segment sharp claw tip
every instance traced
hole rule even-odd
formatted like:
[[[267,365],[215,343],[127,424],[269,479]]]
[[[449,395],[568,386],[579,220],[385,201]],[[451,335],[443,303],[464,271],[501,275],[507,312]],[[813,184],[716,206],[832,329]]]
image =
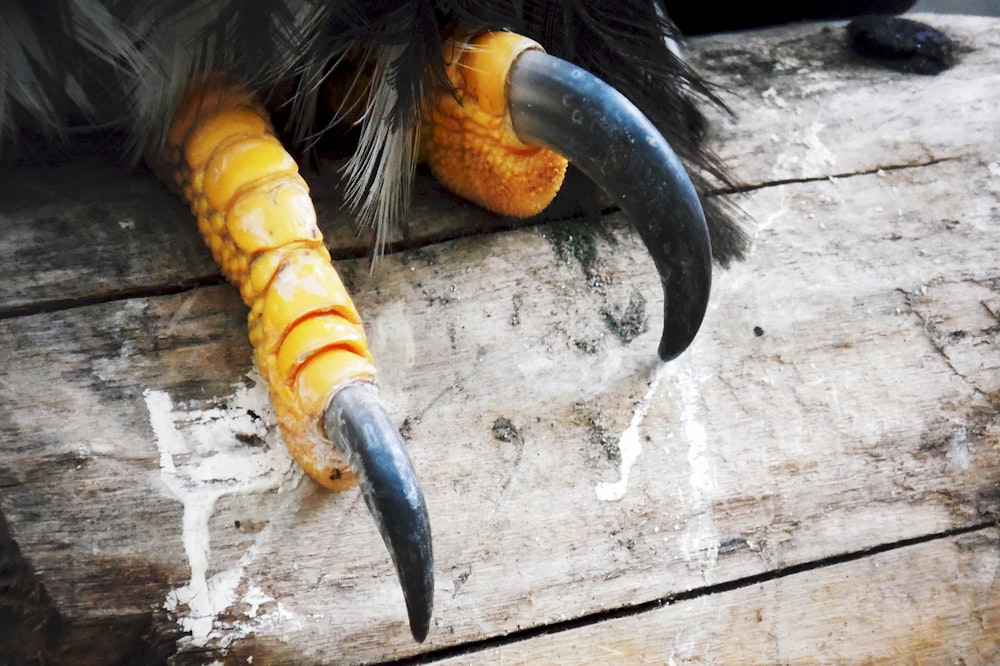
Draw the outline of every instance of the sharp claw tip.
[[[404,576],[401,571],[401,580],[411,634],[416,642],[422,643],[428,634],[430,624],[433,614],[433,596],[434,584],[432,560],[428,559],[418,563],[414,563],[405,570],[412,575]],[[423,573],[417,577],[411,576],[418,571]],[[429,554],[429,542],[426,550]]]
[[[424,500],[402,439],[372,387],[364,384],[354,384],[343,388],[336,394],[324,417],[324,425],[327,435],[344,449],[350,465],[357,475],[361,492],[382,536],[394,563],[404,596],[411,634],[417,642],[423,642],[428,634],[433,608],[433,559],[430,527]]]
[[[429,629],[429,618],[423,619],[424,618],[418,619],[411,618],[410,628],[413,639],[418,643],[423,643],[427,636]]]
[[[661,349],[658,353],[658,356],[661,362],[666,363],[672,361],[678,357],[682,353],[678,351],[665,351]]]
[[[663,337],[658,348],[658,355],[660,360],[665,363],[673,360],[680,356],[690,345],[692,338],[690,337],[680,341],[675,338],[671,338]]]

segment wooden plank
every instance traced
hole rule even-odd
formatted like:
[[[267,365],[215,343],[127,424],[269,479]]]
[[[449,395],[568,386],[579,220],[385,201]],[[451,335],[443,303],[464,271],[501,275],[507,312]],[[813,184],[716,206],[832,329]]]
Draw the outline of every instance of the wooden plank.
[[[657,609],[461,656],[437,662],[443,666],[480,663],[527,664],[680,664],[782,663],[838,664],[912,663],[925,664],[993,664],[1000,661],[1000,598],[996,575],[1000,565],[997,529],[991,528],[961,536],[924,543],[679,602]]]
[[[622,251],[637,242],[616,226],[614,243],[598,239],[601,274],[607,278],[607,296],[581,283],[579,266],[555,262],[552,244],[529,230],[462,242],[387,259],[376,289],[359,291],[381,367],[383,391],[395,415],[408,422],[407,431],[432,512],[439,569],[438,608],[429,648],[437,648],[647,600],[895,540],[986,520],[995,507],[998,420],[984,388],[959,375],[925,329],[925,319],[947,320],[969,335],[954,343],[982,348],[982,378],[996,378],[997,350],[979,302],[994,288],[955,305],[950,299],[950,251],[971,266],[990,266],[966,246],[989,252],[988,209],[965,211],[971,199],[959,197],[961,239],[934,215],[911,221],[911,240],[940,247],[921,302],[907,303],[912,253],[903,241],[872,242],[860,223],[847,234],[833,222],[863,210],[921,173],[918,189],[964,177],[960,162],[918,170],[858,178],[848,198],[805,225],[792,214],[757,251],[769,274],[744,265],[720,282],[710,325],[691,353],[671,368],[643,423],[644,449],[621,501],[600,502],[594,489],[618,477],[615,442],[647,388],[652,330],[626,346],[606,333],[599,310],[639,289],[656,312],[654,285],[641,252]],[[93,631],[102,622],[141,617],[188,580],[180,506],[160,478],[156,431],[143,392],[164,392],[177,405],[174,422],[217,405],[247,369],[248,350],[239,326],[243,310],[232,290],[221,287],[156,299],[140,299],[2,322],[2,335],[16,346],[2,388],[4,510],[14,533],[69,623]],[[231,572],[272,599],[260,616],[243,617],[239,602],[221,618],[215,642],[255,630],[229,646],[229,655],[354,661],[411,655],[392,572],[357,495],[332,496],[293,479],[277,484],[284,492],[224,497],[212,515],[209,576]],[[814,275],[857,275],[877,246],[884,278],[814,282],[791,310],[776,306],[777,286],[801,280],[801,244],[848,243],[853,246],[812,258]],[[809,183],[770,190],[795,210],[828,196],[844,183]],[[506,417],[519,434],[500,440],[494,426]],[[98,547],[79,536],[81,524],[102,534]],[[118,576],[113,590],[103,589],[110,561]],[[594,340],[601,353],[588,354],[575,343]],[[346,272],[356,282],[367,268],[361,261]]]
[[[0,244],[0,266],[5,279],[0,284],[0,314],[26,313],[84,303],[219,283],[222,277],[184,204],[153,177],[146,167],[131,169],[111,158],[120,136],[81,137],[68,145],[62,156],[42,155],[36,162],[0,165],[0,232],[5,243]],[[406,226],[394,229],[389,236],[390,250],[418,246],[457,237],[525,226],[526,221],[492,215],[450,194],[428,174],[420,170],[416,180],[411,215]],[[319,223],[335,259],[368,256],[371,242],[370,230],[358,228],[346,209],[338,175],[343,167],[343,160],[325,164],[321,172],[303,170],[312,191]],[[556,203],[536,220],[563,218],[569,204]]]
[[[130,170],[110,157],[115,151],[114,137],[84,137],[66,147],[66,155],[39,154],[43,146],[36,146],[32,163],[4,164],[0,170],[0,269],[4,277],[0,291],[0,313],[30,312],[64,302],[92,301],[108,294],[138,291],[149,285],[165,286],[192,283],[218,273],[206,248],[197,235],[182,203],[153,178],[148,169]]]
[[[737,120],[714,113],[711,129],[720,155],[742,181],[760,186],[782,179],[823,178],[976,153],[978,137],[996,133],[989,92],[997,86],[992,67],[998,39],[983,18],[927,16],[933,23],[947,20],[954,37],[973,51],[963,55],[964,65],[940,77],[905,77],[860,63],[846,51],[840,31],[820,25],[693,40],[689,55],[695,66],[730,95],[724,95]],[[130,171],[116,159],[114,137],[82,137],[61,153],[46,152],[31,162],[0,167],[0,229],[5,243],[0,244],[0,312],[71,300],[94,300],[103,295],[167,289],[214,280],[219,275],[182,204],[163,189],[146,169]],[[488,215],[448,194],[422,171],[417,178],[410,225],[393,233],[394,244],[408,248],[443,239],[522,226],[524,222]],[[359,257],[367,252],[371,235],[358,230],[344,210],[338,176],[343,162],[324,165],[321,173],[304,170],[316,200],[320,223],[336,258]],[[561,201],[540,219],[561,219],[574,203]],[[923,121],[929,118],[952,118],[961,113],[963,132],[953,132],[951,123]],[[102,248],[100,262],[94,262],[94,247]],[[871,134],[871,123],[878,121],[878,133]],[[861,131],[868,141],[855,140]]]
[[[993,66],[1000,43],[993,18],[927,15],[913,17],[943,28],[960,46],[960,65],[939,76],[907,76],[870,64],[848,51],[842,24],[783,27],[754,32],[725,34],[698,41],[690,53],[691,65],[725,90],[722,96],[736,118],[719,115],[710,127],[719,156],[746,182],[756,186],[777,181],[835,177],[970,155],[983,155],[981,142],[994,140],[998,128],[994,91],[1000,78]]]
[[[190,566],[204,556],[214,609],[207,629],[177,605],[172,616],[206,641],[182,640],[177,664],[255,658],[276,663],[369,661],[396,658],[641,603],[858,550],[989,521],[997,516],[998,421],[997,266],[995,135],[987,135],[973,153],[957,151],[947,161],[847,178],[761,187],[741,202],[761,224],[753,259],[719,276],[706,328],[692,349],[650,389],[659,287],[639,243],[615,217],[594,237],[597,259],[587,267],[559,259],[555,243],[535,229],[464,239],[386,258],[370,278],[364,259],[340,264],[366,318],[385,398],[404,428],[429,501],[438,563],[437,613],[427,646],[410,644],[391,568],[357,494],[330,495],[300,481],[267,430],[249,412],[264,409],[242,390],[250,353],[241,327],[245,312],[234,291],[223,286],[0,320],[7,360],[0,378],[0,505],[12,535],[60,614],[63,659],[107,663],[172,637],[163,605],[190,582]],[[259,472],[206,485],[229,493],[215,499],[160,467],[169,452],[179,472],[206,475],[214,459],[260,463]],[[618,500],[606,501],[620,477],[618,442],[647,393],[648,409],[638,431],[642,448]],[[640,321],[651,328],[627,344],[607,329],[604,312],[638,300],[647,299]],[[988,25],[954,20],[965,41],[996,38]],[[950,119],[955,135],[980,122],[979,106]],[[999,56],[995,48],[971,53],[961,67],[985,67]],[[892,78],[897,86],[933,86],[941,79]],[[996,87],[983,103],[997,109]],[[197,540],[208,533],[210,553]]]

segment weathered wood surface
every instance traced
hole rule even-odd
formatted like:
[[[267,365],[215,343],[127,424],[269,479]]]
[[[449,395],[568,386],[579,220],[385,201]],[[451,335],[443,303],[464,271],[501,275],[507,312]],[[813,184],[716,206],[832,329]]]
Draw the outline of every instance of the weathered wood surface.
[[[737,201],[756,221],[756,247],[748,261],[718,275],[707,322],[694,346],[651,387],[660,310],[658,280],[639,242],[616,214],[591,236],[596,253],[585,265],[557,251],[582,247],[562,226],[482,234],[387,256],[369,277],[364,258],[339,263],[365,316],[385,398],[405,432],[431,509],[437,564],[436,618],[425,646],[410,642],[394,574],[358,495],[332,495],[299,478],[265,426],[258,392],[244,390],[250,355],[239,296],[222,284],[183,209],[146,176],[98,166],[5,170],[0,178],[0,350],[0,507],[11,537],[4,548],[8,584],[0,619],[21,617],[0,647],[48,646],[49,658],[68,663],[142,662],[170,654],[174,663],[344,663],[393,659],[581,663],[618,657],[622,663],[769,661],[897,661],[993,663],[1000,645],[996,518],[1000,507],[1000,310],[999,23],[985,19],[932,17],[968,48],[957,68],[931,79],[870,68],[843,53],[840,29],[815,26],[705,39],[695,44],[697,65],[729,89],[738,124],[716,118],[717,148],[749,188]],[[426,188],[416,220],[436,224],[434,237],[463,237],[471,222],[507,225]],[[647,412],[636,430],[641,447],[619,499],[608,499],[620,477],[618,440],[648,394]],[[648,331],[626,343],[609,331],[604,313],[639,302]],[[164,608],[202,573],[212,614],[197,624],[183,606]],[[336,230],[345,257],[365,246]],[[67,187],[38,179],[73,172]]]
[[[996,594],[996,578],[1000,563],[996,528],[932,541],[805,571],[777,575],[772,579],[748,582],[737,589],[674,602],[669,605],[490,649],[477,657],[480,663],[515,664],[705,664],[856,664],[860,663],[997,664],[1000,658],[996,635],[1000,620],[1000,606]],[[455,657],[438,663],[449,665],[470,663],[469,657]]]

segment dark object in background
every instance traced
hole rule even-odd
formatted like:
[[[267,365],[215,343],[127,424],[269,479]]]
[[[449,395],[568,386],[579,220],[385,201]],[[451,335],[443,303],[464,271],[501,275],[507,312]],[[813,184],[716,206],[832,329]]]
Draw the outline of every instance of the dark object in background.
[[[664,5],[669,16],[683,34],[690,35],[748,29],[799,21],[842,19],[867,14],[895,14],[904,12],[915,4],[917,0],[822,0],[811,2],[799,0],[761,0],[756,2],[734,3],[713,6],[709,3],[696,3],[689,0],[665,0]]]
[[[852,50],[864,57],[877,61],[887,67],[902,72],[935,75],[953,66],[955,62],[955,43],[943,33],[928,25],[915,21],[892,16],[862,16],[851,21],[847,26],[848,39]]]

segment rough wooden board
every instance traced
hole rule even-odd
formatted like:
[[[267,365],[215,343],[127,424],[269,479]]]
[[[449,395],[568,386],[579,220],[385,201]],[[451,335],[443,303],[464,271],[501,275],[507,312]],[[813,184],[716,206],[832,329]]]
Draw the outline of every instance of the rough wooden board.
[[[616,245],[599,239],[599,273],[608,283],[606,295],[582,283],[578,265],[554,263],[554,248],[532,231],[450,243],[386,260],[371,279],[364,261],[343,264],[368,321],[387,399],[398,418],[409,418],[409,438],[431,504],[439,566],[438,613],[429,648],[441,647],[650,599],[891,541],[990,520],[997,511],[996,334],[996,172],[975,157],[863,177],[762,189],[744,203],[763,225],[753,261],[720,276],[705,334],[665,380],[641,430],[649,437],[621,502],[600,503],[594,486],[618,477],[605,449],[628,424],[633,403],[644,395],[656,330],[625,346],[606,333],[600,310],[639,291],[648,297],[647,312],[659,312],[656,282],[637,242],[613,224]],[[246,368],[242,307],[232,291],[221,287],[4,321],[0,337],[12,352],[0,385],[3,507],[12,531],[69,621],[70,648],[91,649],[113,622],[133,621],[132,636],[170,589],[187,581],[179,504],[164,491],[142,391],[157,388],[196,409],[229,392]],[[237,569],[276,600],[260,608],[257,636],[232,645],[230,659],[266,654],[279,661],[352,661],[410,654],[396,583],[360,501],[287,483],[286,492],[220,500],[212,521],[211,573]],[[497,441],[493,430],[498,418],[509,417],[520,435]],[[80,525],[104,528],[97,550],[80,537]],[[254,627],[246,606],[235,605],[236,629]],[[278,600],[295,616],[279,625]],[[145,512],[134,523],[122,506]],[[150,569],[134,581],[137,561]],[[178,662],[212,658],[193,652]],[[314,532],[323,543],[299,541]],[[997,154],[987,141],[981,155]]]
[[[724,89],[722,98],[735,114],[735,122],[720,114],[710,128],[720,158],[746,183],[758,185],[776,181],[831,177],[970,155],[990,155],[981,151],[983,142],[995,141],[999,126],[995,92],[1000,82],[996,64],[1000,41],[995,19],[925,14],[912,17],[941,28],[960,45],[960,64],[939,76],[904,75],[866,62],[848,51],[842,23],[793,26],[746,33],[720,35],[697,41],[690,54],[693,66]]]
[[[131,169],[106,158],[117,137],[112,135],[82,138],[69,145],[63,158],[50,157],[39,164],[0,165],[0,262],[5,279],[0,285],[0,314],[56,309],[74,301],[90,302],[222,282],[222,277],[185,206],[143,167]],[[422,170],[417,176],[409,224],[389,235],[392,248],[414,247],[460,236],[525,226],[525,221],[492,215],[448,193]],[[325,164],[322,172],[304,171],[316,204],[318,219],[335,258],[367,256],[372,234],[359,230],[345,209],[337,175],[342,163]],[[557,210],[538,217],[562,218]]]
[[[605,332],[600,309],[639,290],[649,295],[648,311],[657,312],[656,285],[635,240],[613,225],[616,246],[598,238],[599,273],[608,281],[607,298],[581,282],[578,264],[554,262],[554,247],[532,230],[466,240],[387,259],[373,289],[359,291],[381,367],[383,391],[394,414],[409,421],[408,433],[434,522],[439,582],[431,649],[664,597],[678,592],[989,519],[996,512],[997,410],[984,397],[999,368],[995,325],[979,304],[996,296],[996,286],[966,271],[953,275],[955,260],[988,271],[995,235],[988,201],[951,195],[960,224],[952,229],[924,211],[902,217],[897,241],[879,239],[860,213],[897,191],[903,200],[965,177],[965,164],[952,162],[928,168],[770,189],[748,202],[752,212],[788,210],[771,222],[752,262],[720,279],[707,329],[690,353],[673,366],[644,423],[644,449],[621,502],[599,502],[594,487],[618,475],[609,451],[645,390],[655,331],[626,346]],[[3,507],[15,535],[75,633],[145,616],[187,578],[179,506],[162,487],[143,389],[163,390],[192,409],[207,407],[247,370],[241,305],[232,290],[218,286],[163,298],[139,299],[5,321],[0,327],[14,348],[0,392],[4,428]],[[232,644],[230,658],[267,655],[279,661],[349,661],[410,655],[396,582],[358,496],[336,496],[288,482],[283,493],[224,498],[211,518],[211,573],[235,570],[276,600],[255,621],[237,614],[235,630],[257,627],[257,635]],[[982,348],[980,375],[960,377],[923,324],[932,318],[968,332],[954,343]],[[500,417],[509,418],[520,434],[504,443],[492,431]],[[936,257],[914,266],[911,243],[934,245]],[[793,305],[781,307],[781,285],[803,284]],[[351,281],[362,281],[367,266],[361,261],[346,266]],[[97,544],[80,537],[81,525],[102,535]],[[575,344],[593,340],[600,353],[588,356]],[[804,285],[802,255],[817,280]],[[964,284],[965,300],[950,300],[956,284]],[[277,602],[293,616],[278,623]],[[903,290],[919,293],[928,284],[916,306]],[[803,225],[804,208],[816,216]]]
[[[226,299],[231,289],[197,290],[190,300],[218,295],[196,323],[152,303],[135,300],[3,321],[7,361],[0,382],[0,436],[4,448],[0,476],[4,509],[12,532],[62,617],[50,629],[61,633],[61,651],[76,656],[87,655],[92,663],[114,663],[134,650],[154,608],[162,603],[163,590],[188,574],[186,557],[179,536],[183,510],[158,481],[156,448],[150,446],[148,418],[135,413],[143,398],[133,385],[150,366],[160,382],[183,382],[197,372],[202,390],[211,390],[212,373],[200,369],[246,362],[244,335],[235,312],[215,314],[215,304]],[[135,373],[131,381],[117,381],[116,367]],[[213,334],[206,350],[206,330]],[[192,322],[203,328],[193,332]],[[35,536],[24,538],[27,529]]]
[[[520,664],[704,664],[953,664],[984,665],[1000,662],[1000,542],[995,527],[956,537],[906,547],[689,600],[653,610],[440,661],[441,666],[485,663]]]

